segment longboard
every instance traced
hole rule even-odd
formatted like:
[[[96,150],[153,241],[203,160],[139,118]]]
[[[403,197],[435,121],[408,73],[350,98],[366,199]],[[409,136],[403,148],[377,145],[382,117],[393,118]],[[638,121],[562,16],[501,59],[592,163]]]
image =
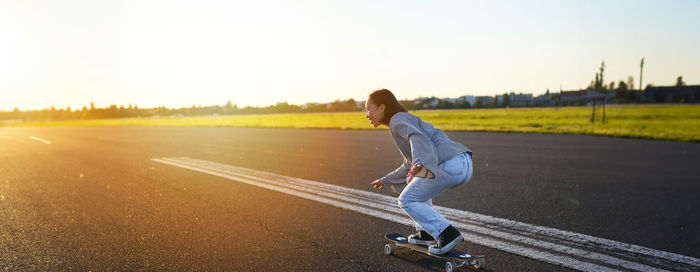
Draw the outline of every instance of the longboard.
[[[447,260],[445,264],[445,268],[447,272],[451,272],[456,268],[467,265],[473,269],[477,269],[485,265],[485,255],[472,255],[453,249],[442,255],[438,255],[430,253],[427,246],[421,245],[416,245],[408,243],[408,239],[404,236],[397,233],[384,235],[386,236],[384,237],[393,243],[385,244],[384,253],[388,256],[397,249],[402,248],[406,248],[423,253],[432,257]]]

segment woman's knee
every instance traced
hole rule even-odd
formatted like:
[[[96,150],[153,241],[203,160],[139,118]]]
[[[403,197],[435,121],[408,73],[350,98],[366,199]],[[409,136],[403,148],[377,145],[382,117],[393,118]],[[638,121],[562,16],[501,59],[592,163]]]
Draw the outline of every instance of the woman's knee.
[[[404,198],[404,194],[401,194],[397,199],[398,206],[401,208],[404,208],[406,203],[407,203],[407,201],[405,197]]]
[[[412,203],[417,202],[421,202],[419,201],[413,197],[410,196],[410,194],[406,194],[404,193],[400,195],[397,200],[398,204],[399,207],[403,208]]]

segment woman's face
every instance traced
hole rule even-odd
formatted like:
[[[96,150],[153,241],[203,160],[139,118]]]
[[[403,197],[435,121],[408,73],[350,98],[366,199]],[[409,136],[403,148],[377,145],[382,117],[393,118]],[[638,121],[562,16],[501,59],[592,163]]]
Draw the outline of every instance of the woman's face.
[[[373,126],[376,129],[379,125],[383,124],[379,122],[384,118],[385,106],[385,105],[381,104],[383,105],[378,106],[368,99],[365,106],[366,117],[370,122]]]

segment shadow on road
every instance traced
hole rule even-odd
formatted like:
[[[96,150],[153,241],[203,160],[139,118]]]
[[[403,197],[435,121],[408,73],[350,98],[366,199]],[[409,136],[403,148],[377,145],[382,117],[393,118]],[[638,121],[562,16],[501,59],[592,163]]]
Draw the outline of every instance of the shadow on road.
[[[427,270],[434,271],[445,271],[445,260],[440,259],[426,256],[426,255],[416,252],[399,250],[398,256],[397,253],[393,253],[389,256],[403,262],[409,263]],[[470,271],[474,271],[495,272],[486,268],[480,268],[475,270],[470,268],[464,268],[460,267],[458,270],[462,269],[466,269]]]

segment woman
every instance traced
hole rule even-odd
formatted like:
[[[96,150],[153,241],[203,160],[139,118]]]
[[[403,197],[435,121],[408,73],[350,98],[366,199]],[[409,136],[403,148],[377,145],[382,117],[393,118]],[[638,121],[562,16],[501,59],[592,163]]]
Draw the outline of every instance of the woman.
[[[465,184],[471,179],[473,172],[471,156],[472,152],[466,147],[449,139],[445,133],[407,111],[388,89],[379,89],[370,94],[366,103],[366,117],[375,128],[381,125],[389,126],[392,137],[404,158],[403,164],[392,172],[370,184],[377,189],[381,189],[385,186],[397,187],[405,186],[398,198],[398,205],[415,221],[418,233],[408,236],[409,243],[416,244],[428,245],[430,254],[444,254],[463,240],[462,234],[442,216],[435,211],[432,206],[432,199],[447,189]]]

